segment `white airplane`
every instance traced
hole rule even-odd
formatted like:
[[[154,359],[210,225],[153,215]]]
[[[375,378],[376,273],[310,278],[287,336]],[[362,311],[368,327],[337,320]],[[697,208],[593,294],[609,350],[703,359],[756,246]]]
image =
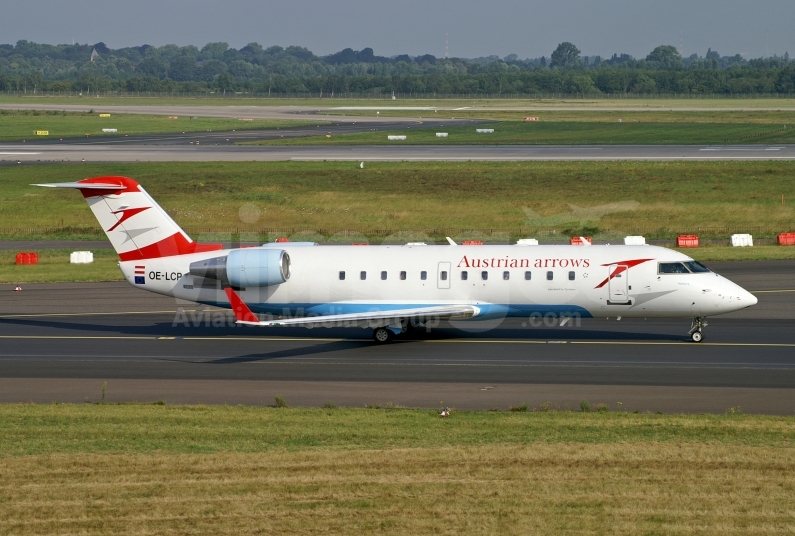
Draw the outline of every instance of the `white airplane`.
[[[126,177],[104,176],[71,183],[40,184],[36,186],[79,189],[120,257],[119,268],[128,282],[136,287],[176,298],[233,309],[238,323],[262,326],[356,326],[372,328],[375,341],[385,343],[407,330],[410,324],[438,320],[478,320],[531,316],[559,319],[562,325],[572,318],[671,317],[693,318],[689,334],[692,341],[701,342],[706,317],[736,311],[758,303],[755,296],[682,253],[656,246],[592,245],[458,245],[448,238],[449,245],[317,246],[313,243],[277,242],[251,248],[224,249],[220,244],[195,243],[135,181]]]

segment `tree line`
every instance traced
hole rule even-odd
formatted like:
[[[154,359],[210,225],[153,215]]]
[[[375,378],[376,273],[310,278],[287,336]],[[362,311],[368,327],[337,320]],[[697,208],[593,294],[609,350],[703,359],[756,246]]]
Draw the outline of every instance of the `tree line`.
[[[788,55],[746,60],[739,55],[723,56],[710,48],[703,57],[696,54],[683,58],[673,46],[659,45],[644,58],[635,58],[627,54],[615,54],[611,57],[585,56],[570,42],[561,43],[549,57],[520,59],[514,54],[501,58],[493,56],[472,59],[401,55],[392,57],[376,56],[371,48],[355,51],[349,48],[328,56],[318,56],[303,47],[265,47],[253,42],[237,50],[222,42],[208,43],[204,47],[168,45],[160,47],[144,46],[110,49],[104,44],[46,45],[22,40],[13,45],[0,45],[0,90],[22,92],[61,91],[242,92],[273,94],[317,93],[332,96],[336,93],[471,94],[643,94],[664,93],[687,94],[762,94],[795,92],[795,64]]]

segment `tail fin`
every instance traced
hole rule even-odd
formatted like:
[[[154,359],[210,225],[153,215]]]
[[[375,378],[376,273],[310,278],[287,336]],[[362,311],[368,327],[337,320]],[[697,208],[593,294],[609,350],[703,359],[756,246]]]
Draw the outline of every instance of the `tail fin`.
[[[122,261],[172,256],[221,249],[221,245],[210,244],[202,245],[198,244],[191,239],[135,180],[119,176],[104,176],[68,183],[37,184],[36,186],[68,188],[74,188],[80,190]]]

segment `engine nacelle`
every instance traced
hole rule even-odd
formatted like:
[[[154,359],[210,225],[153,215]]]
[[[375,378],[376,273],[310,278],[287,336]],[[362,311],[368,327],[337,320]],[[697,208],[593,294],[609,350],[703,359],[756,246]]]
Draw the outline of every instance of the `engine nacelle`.
[[[282,284],[290,278],[290,258],[286,251],[274,249],[246,248],[229,251],[229,255],[191,263],[190,268],[191,275],[218,280],[235,288],[260,287]]]

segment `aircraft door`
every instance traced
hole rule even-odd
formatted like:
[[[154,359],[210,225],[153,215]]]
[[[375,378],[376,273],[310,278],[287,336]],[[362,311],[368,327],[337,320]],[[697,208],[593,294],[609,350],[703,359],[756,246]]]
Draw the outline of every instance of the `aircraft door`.
[[[609,273],[609,281],[608,285],[609,293],[608,304],[620,304],[622,305],[630,303],[628,292],[628,267],[625,265],[611,265],[608,267]]]
[[[438,262],[437,279],[437,287],[440,289],[450,289],[450,281],[452,276],[451,269],[451,262]]]

